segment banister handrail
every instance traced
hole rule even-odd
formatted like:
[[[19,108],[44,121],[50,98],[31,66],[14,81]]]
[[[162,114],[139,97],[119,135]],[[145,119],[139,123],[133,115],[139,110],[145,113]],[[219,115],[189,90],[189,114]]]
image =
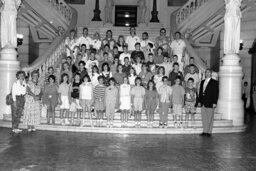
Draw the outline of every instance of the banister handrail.
[[[180,8],[176,15],[176,20],[175,20],[177,24],[179,24],[189,17],[194,11],[203,5],[208,1],[210,0],[189,0],[187,3]]]
[[[206,63],[201,59],[202,58],[198,56],[194,49],[191,45],[187,39],[184,39],[185,45],[186,43],[186,47],[187,53],[190,55],[188,56],[193,56],[195,60],[195,63],[200,71],[203,73],[204,73],[207,68],[208,68]]]
[[[31,72],[34,70],[39,70],[40,73],[44,72],[47,67],[52,66],[60,59],[58,59],[61,55],[62,51],[65,51],[65,46],[64,42],[70,31],[70,30],[75,28],[77,23],[77,19],[78,15],[76,10],[71,7],[69,7],[72,13],[72,18],[68,27],[65,34],[61,35],[60,35],[54,39],[49,48],[44,54],[40,56],[28,67],[23,68],[22,70],[23,70],[26,72]]]

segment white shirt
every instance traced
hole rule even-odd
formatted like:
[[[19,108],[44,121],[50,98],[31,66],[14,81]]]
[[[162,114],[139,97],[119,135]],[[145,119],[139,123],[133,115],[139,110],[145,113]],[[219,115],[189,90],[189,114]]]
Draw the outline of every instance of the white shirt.
[[[142,64],[140,63],[138,64],[134,64],[131,66],[135,69],[137,76],[142,70]]]
[[[80,46],[83,44],[87,45],[86,46],[86,49],[90,49],[90,45],[92,44],[92,39],[88,36],[86,37],[82,36],[78,38],[78,41],[77,41]]]
[[[170,101],[170,97],[172,94],[172,88],[170,86],[166,85],[163,85],[159,88],[160,102],[165,103],[169,103]]]
[[[135,79],[138,77],[136,75],[132,75],[128,77],[130,85],[135,85]]]
[[[96,60],[91,61],[93,60],[88,60],[86,63],[85,69],[86,67],[87,71],[87,72],[91,73],[92,71],[92,67],[96,65],[98,67],[99,66],[99,62],[95,59]]]
[[[137,36],[131,37],[133,36],[127,36],[126,40],[125,41],[128,45],[128,51],[134,51],[135,49],[135,44],[138,42],[140,42],[140,38]]]
[[[93,87],[92,83],[88,82],[86,83],[82,83],[79,87],[80,92],[79,90],[80,99],[88,100],[92,100],[93,91]]]
[[[193,87],[196,88],[197,88],[197,85],[199,81],[200,81],[199,76],[197,73],[191,74],[192,73],[188,73],[186,74],[184,79],[186,83],[187,83],[187,82],[189,78],[193,78],[194,80],[194,82]]]
[[[95,48],[97,50],[99,50],[100,49],[102,44],[101,40],[97,40],[95,39],[91,41],[91,43],[94,49]]]
[[[156,85],[156,90],[159,91],[159,89],[163,84],[162,80],[163,76],[157,74],[157,75],[154,76],[154,81]]]
[[[154,49],[154,44],[151,40],[147,39],[148,40],[143,40],[140,42],[141,46],[141,49],[144,50],[146,49],[149,43],[151,43],[153,46]]]
[[[12,87],[12,91],[11,89],[12,93],[13,102],[14,101],[16,101],[16,96],[24,95],[26,94],[26,90],[27,86],[26,82],[24,80],[21,84],[19,80],[18,80],[15,82],[14,83]]]
[[[180,55],[178,54],[182,54],[186,46],[185,42],[183,40],[179,39],[180,40],[176,40],[172,41],[171,45],[170,46],[173,51],[173,54]]]
[[[159,64],[159,66],[163,66],[165,69],[165,76],[168,76],[168,78],[170,73],[173,69],[173,64],[170,62],[164,62],[161,64]]]
[[[90,74],[91,82],[92,83],[94,87],[99,84],[98,79],[98,77],[101,75],[97,73],[92,74],[94,75]]]
[[[124,53],[124,52],[120,54],[119,59],[122,65],[124,65],[124,58],[127,57],[129,58],[129,62],[130,60],[131,54],[129,53]]]
[[[204,92],[211,78],[206,78],[203,85],[203,92]]]

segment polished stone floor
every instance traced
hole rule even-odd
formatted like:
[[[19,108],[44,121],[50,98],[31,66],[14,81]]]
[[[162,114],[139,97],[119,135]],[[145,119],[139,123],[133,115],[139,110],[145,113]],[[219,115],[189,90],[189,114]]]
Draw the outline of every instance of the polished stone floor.
[[[37,171],[109,171],[124,170],[145,171],[155,170],[159,171],[172,170],[230,170],[235,171],[252,170],[256,170],[256,119],[250,114],[247,121],[248,125],[246,133],[226,134],[214,134],[211,138],[194,135],[135,135],[113,134],[99,134],[81,133],[59,132],[44,132],[40,131],[33,133],[24,132],[18,135],[14,135],[10,133],[10,129],[0,128],[0,171],[28,171],[30,170]]]

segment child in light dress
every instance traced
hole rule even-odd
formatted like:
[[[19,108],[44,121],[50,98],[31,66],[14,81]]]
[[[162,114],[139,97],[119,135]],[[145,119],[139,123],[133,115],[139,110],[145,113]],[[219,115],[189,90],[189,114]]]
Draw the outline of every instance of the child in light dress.
[[[82,122],[80,126],[85,126],[85,117],[87,111],[90,119],[90,124],[93,128],[93,124],[92,117],[91,108],[93,101],[93,84],[92,84],[89,76],[87,75],[85,75],[84,78],[82,78],[83,83],[81,85],[80,83],[79,89],[80,93],[79,94],[80,104],[82,107]],[[79,118],[80,120],[80,117]]]
[[[107,120],[107,127],[113,127],[113,122],[115,113],[115,109],[118,103],[119,98],[118,93],[118,89],[115,85],[115,80],[112,76],[112,78],[110,78],[109,83],[110,85],[106,88],[105,95],[106,114]]]
[[[141,116],[143,109],[144,99],[145,93],[145,89],[142,85],[142,81],[140,77],[137,77],[135,80],[135,87],[132,88],[131,93],[132,104],[134,112],[134,114],[135,126],[139,126],[140,128],[141,122]]]
[[[129,73],[128,77],[129,83],[132,87],[135,86],[135,80],[137,77],[137,75],[135,70],[132,66],[129,71]]]
[[[59,101],[61,105],[60,108],[60,114],[61,124],[64,125],[69,124],[68,118],[70,105],[71,100],[69,94],[70,89],[69,78],[68,74],[64,73],[61,77],[61,81],[58,89],[59,97]]]
[[[172,101],[174,120],[174,126],[175,128],[179,127],[183,127],[182,118],[182,109],[184,105],[184,98],[185,92],[184,88],[180,85],[181,81],[181,79],[178,75],[175,80],[175,84],[172,87],[173,92],[172,97]]]
[[[120,102],[121,118],[121,125],[122,127],[126,127],[128,122],[128,117],[130,112],[131,106],[131,86],[129,84],[128,77],[124,77],[123,82],[124,82],[120,87],[120,93],[119,91],[120,97]]]
[[[154,114],[158,103],[158,93],[157,93],[154,81],[150,80],[148,83],[146,92],[145,97],[145,103],[146,113],[148,117],[148,124],[147,122],[148,127],[153,127],[154,118]]]
[[[94,87],[99,84],[98,79],[99,75],[100,76],[98,67],[97,66],[93,66],[92,71],[90,75],[91,82]]]

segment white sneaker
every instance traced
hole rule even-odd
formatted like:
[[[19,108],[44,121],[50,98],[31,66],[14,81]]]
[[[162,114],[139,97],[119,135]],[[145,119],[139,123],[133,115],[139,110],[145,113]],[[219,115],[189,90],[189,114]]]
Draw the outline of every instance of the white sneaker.
[[[27,131],[30,132],[33,130],[29,128]]]
[[[68,119],[66,118],[64,122],[65,122],[65,124],[69,125],[70,123]]]
[[[31,131],[35,132],[37,130],[34,128],[32,128]]]
[[[21,129],[17,129],[16,128],[17,132],[22,132],[22,130]]]

